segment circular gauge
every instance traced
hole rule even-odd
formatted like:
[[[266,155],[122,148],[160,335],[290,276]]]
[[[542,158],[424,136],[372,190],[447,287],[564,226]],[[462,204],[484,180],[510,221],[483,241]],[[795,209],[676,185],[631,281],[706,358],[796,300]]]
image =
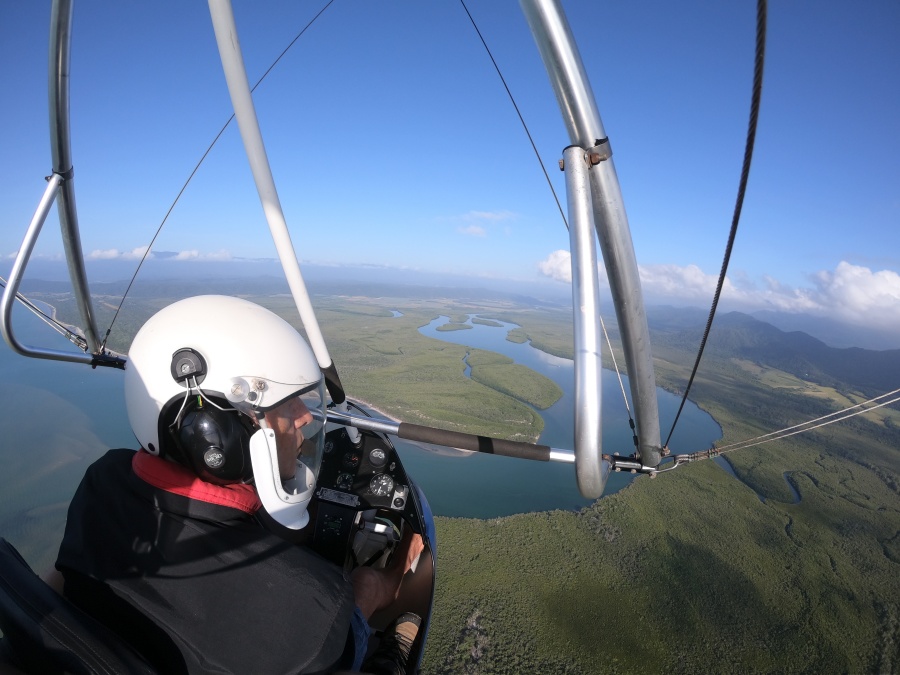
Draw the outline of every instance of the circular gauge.
[[[360,457],[358,453],[354,452],[347,452],[342,459],[342,463],[344,467],[350,469],[354,469],[358,466],[360,461]]]
[[[369,486],[371,493],[377,496],[387,496],[391,494],[394,486],[394,482],[392,478],[385,474],[376,474],[370,481]]]
[[[337,478],[336,485],[339,489],[348,490],[352,489],[353,479],[353,474],[347,473],[340,473]]]
[[[370,451],[369,456],[369,460],[371,464],[375,467],[381,467],[386,463],[387,459],[387,454],[385,450],[380,448],[375,448]]]

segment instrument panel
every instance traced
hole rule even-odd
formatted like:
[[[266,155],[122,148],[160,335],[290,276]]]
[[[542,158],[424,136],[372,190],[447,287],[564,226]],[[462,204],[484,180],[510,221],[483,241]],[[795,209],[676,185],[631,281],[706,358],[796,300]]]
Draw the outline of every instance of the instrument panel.
[[[326,435],[323,458],[314,499],[310,509],[314,516],[311,520],[314,524],[312,547],[322,555],[338,564],[345,564],[358,512],[375,510],[396,521],[404,520],[418,533],[422,527],[410,488],[410,481],[393,446],[386,437],[373,432],[361,431],[359,443],[354,444],[344,427],[333,430]]]

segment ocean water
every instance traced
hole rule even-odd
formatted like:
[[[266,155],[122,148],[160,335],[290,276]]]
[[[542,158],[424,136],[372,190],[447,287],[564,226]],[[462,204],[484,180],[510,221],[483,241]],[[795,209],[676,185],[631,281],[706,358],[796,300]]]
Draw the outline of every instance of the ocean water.
[[[28,358],[15,353],[0,339],[0,466],[0,535],[12,542],[38,572],[52,564],[63,531],[67,506],[87,466],[111,447],[134,447],[136,443],[127,421],[122,396],[123,371],[105,368],[92,369],[87,365]],[[28,346],[73,351],[77,349],[22,307],[16,306],[13,312],[13,332],[19,341]]]
[[[38,572],[52,564],[65,523],[66,508],[87,466],[111,447],[137,447],[128,423],[123,400],[123,371],[19,356],[0,340],[0,463],[0,535],[11,541]],[[489,518],[523,512],[556,509],[578,509],[590,503],[578,494],[573,466],[475,454],[438,454],[401,441],[396,442],[406,469],[423,489],[436,515]],[[500,328],[477,325],[466,331],[440,332],[435,329],[445,318],[421,330],[426,335],[504,354],[552,378],[565,391],[563,398],[548,410],[541,412],[547,426],[539,442],[555,447],[572,449],[572,363],[505,340],[510,324]],[[633,446],[618,382],[613,373],[603,373],[604,452],[629,453]],[[684,411],[672,446],[687,451],[708,447],[721,433],[711,417],[690,404]],[[76,350],[21,306],[12,313],[15,336],[26,345]],[[667,432],[679,399],[660,390],[661,424]],[[633,478],[626,474],[612,474],[606,493],[620,489]]]

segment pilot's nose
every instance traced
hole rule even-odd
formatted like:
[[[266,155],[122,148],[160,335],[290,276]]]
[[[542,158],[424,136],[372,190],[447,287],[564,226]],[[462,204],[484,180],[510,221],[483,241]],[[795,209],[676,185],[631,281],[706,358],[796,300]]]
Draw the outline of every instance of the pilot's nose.
[[[305,404],[300,398],[291,399],[293,404],[292,416],[293,414],[295,428],[300,428],[313,421],[313,417],[307,406]]]

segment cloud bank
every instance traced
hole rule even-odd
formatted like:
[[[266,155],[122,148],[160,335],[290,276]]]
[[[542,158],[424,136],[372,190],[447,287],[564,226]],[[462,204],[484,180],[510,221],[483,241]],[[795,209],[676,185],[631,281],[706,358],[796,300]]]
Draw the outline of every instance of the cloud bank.
[[[197,250],[188,250],[176,252],[166,251],[151,252],[146,256],[148,260],[200,261],[228,261],[233,259],[231,253],[226,250],[222,249],[215,252],[203,253]],[[120,251],[116,249],[95,249],[86,256],[87,260],[140,260],[149,249],[145,245],[128,251]]]
[[[833,271],[820,271],[810,277],[810,287],[793,288],[767,276],[760,285],[750,282],[734,283],[727,276],[722,291],[722,302],[746,311],[766,310],[826,317],[847,323],[900,333],[900,274],[890,270],[873,271],[868,268],[841,261]],[[709,305],[715,292],[718,275],[705,273],[697,266],[652,265],[638,267],[645,296],[654,301],[688,301]],[[544,276],[571,284],[570,253],[559,249],[538,263],[538,269]],[[605,283],[605,271],[601,265],[601,278]]]

